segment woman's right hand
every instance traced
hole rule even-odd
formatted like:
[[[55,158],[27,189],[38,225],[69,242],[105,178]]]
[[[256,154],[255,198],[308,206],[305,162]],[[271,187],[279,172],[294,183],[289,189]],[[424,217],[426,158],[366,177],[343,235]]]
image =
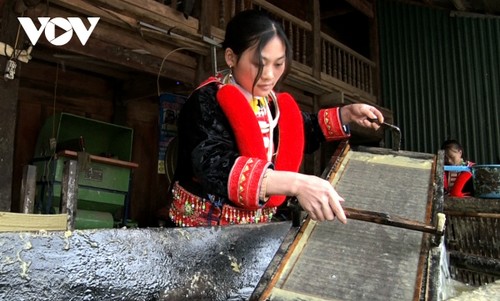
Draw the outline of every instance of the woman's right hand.
[[[284,194],[290,196],[295,196],[302,207],[310,216],[314,220],[321,221],[338,219],[341,222],[345,224],[347,220],[341,204],[344,200],[335,190],[329,182],[316,176],[290,172],[278,171],[273,171],[268,174],[267,185],[267,195],[280,194]]]

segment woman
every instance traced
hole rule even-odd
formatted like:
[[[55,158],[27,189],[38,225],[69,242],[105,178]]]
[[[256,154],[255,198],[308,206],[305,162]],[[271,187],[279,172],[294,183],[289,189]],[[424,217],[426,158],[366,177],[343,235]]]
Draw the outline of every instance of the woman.
[[[352,104],[338,108],[324,109],[315,114],[301,112],[292,96],[286,93],[276,93],[273,89],[283,78],[291,65],[291,47],[281,27],[262,11],[248,10],[237,14],[228,23],[223,44],[225,59],[230,72],[218,74],[202,83],[190,96],[180,112],[178,122],[179,152],[172,193],[173,199],[169,213],[173,221],[180,226],[195,226],[266,222],[271,220],[278,206],[284,202],[286,196],[294,196],[312,219],[320,221],[337,219],[346,224],[346,217],[341,205],[344,200],[337,193],[329,182],[316,176],[298,173],[304,152],[311,152],[319,148],[321,142],[345,139],[350,136],[348,123],[354,123],[377,130],[378,124],[367,120],[373,118],[383,123],[383,114],[374,107],[363,104]]]
[[[444,171],[444,185],[445,194],[456,197],[462,197],[471,195],[473,192],[473,187],[472,174],[469,170],[462,171]],[[450,166],[471,167],[475,163],[464,159],[464,151],[462,145],[456,140],[447,140],[442,143],[441,149],[444,150],[444,160],[445,165]]]

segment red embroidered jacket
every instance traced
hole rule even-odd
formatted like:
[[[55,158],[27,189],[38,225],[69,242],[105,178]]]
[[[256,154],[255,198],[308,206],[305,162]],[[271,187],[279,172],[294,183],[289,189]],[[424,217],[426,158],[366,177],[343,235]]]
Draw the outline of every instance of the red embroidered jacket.
[[[341,125],[339,108],[322,109],[317,114],[302,112],[291,95],[286,93],[277,93],[277,100],[280,112],[280,116],[274,136],[276,154],[273,162],[268,162],[260,129],[256,117],[244,95],[236,86],[230,84],[222,85],[215,76],[204,83],[192,93],[180,112],[178,120],[178,137],[179,147],[177,165],[174,181],[178,181],[186,189],[192,193],[207,199],[216,195],[218,205],[227,204],[248,209],[255,209],[263,207],[276,207],[283,203],[285,196],[273,196],[263,205],[259,200],[259,188],[266,169],[271,168],[278,170],[299,171],[304,152],[310,153],[318,149],[322,142],[345,139],[350,135],[349,128]],[[272,112],[275,104],[270,104]]]

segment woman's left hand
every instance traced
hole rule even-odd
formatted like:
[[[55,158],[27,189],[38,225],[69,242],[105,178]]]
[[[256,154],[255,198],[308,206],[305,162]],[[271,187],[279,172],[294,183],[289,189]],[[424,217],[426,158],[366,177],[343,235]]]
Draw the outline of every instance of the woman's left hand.
[[[342,122],[345,124],[355,123],[363,127],[370,128],[377,130],[384,121],[384,117],[382,113],[378,109],[373,106],[366,104],[355,103],[353,104],[347,105],[341,108],[341,114]]]

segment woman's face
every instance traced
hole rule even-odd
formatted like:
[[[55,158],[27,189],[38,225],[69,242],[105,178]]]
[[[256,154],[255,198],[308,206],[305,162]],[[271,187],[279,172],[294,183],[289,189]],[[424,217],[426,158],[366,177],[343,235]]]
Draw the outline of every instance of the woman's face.
[[[458,149],[454,148],[447,148],[445,152],[445,164],[448,165],[460,165],[462,161],[462,151]]]
[[[259,68],[259,63],[256,55],[256,46],[252,47],[244,51],[238,61],[236,56],[229,48],[226,52],[226,61],[232,68],[233,76],[238,84],[246,90],[256,96],[267,96],[272,90],[285,71],[286,53],[286,49],[284,43],[276,36],[266,44],[261,53],[262,58],[263,70],[261,75],[255,87],[253,87],[255,77],[257,76]],[[228,57],[229,50],[229,59]]]

